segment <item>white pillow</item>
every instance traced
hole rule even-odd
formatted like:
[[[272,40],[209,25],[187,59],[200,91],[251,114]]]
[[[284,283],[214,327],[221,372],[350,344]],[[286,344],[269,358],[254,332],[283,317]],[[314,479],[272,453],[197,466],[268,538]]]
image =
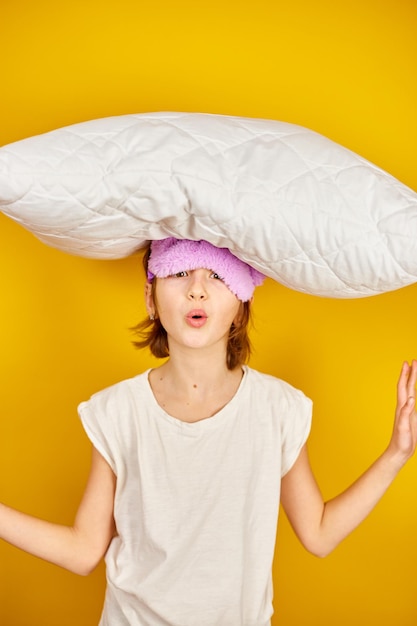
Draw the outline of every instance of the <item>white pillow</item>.
[[[276,280],[296,290],[323,296],[341,298],[365,296],[393,290],[417,281],[417,194],[383,171],[359,156],[324,137],[305,128],[275,121],[190,113],[152,113],[99,119],[67,127],[11,144],[0,149],[0,210],[33,232],[41,241],[68,252],[92,258],[113,259],[130,255],[149,240],[173,236],[180,238],[204,239],[218,246],[228,247],[240,258]]]

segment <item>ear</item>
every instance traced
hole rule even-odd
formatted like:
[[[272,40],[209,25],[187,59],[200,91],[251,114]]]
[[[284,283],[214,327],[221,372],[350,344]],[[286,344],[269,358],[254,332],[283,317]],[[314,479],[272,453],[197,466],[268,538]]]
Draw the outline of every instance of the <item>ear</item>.
[[[145,287],[145,303],[148,315],[150,316],[155,315],[156,311],[155,308],[156,310],[153,294],[153,288],[152,283],[146,282]]]

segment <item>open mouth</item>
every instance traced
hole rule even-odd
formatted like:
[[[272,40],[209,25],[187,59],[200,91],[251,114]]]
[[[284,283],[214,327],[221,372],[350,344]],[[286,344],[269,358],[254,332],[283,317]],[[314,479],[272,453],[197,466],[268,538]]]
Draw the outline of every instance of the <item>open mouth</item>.
[[[196,319],[206,318],[207,316],[204,310],[200,309],[193,309],[195,310],[191,310],[187,315],[187,317],[191,318]]]
[[[194,327],[199,327],[203,325],[206,321],[207,317],[206,313],[202,310],[195,310],[191,311],[187,314],[186,319],[189,324]]]

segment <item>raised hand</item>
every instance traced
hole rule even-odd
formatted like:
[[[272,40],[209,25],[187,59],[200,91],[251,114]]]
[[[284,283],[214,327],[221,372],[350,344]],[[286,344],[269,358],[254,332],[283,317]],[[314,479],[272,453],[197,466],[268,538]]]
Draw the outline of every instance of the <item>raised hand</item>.
[[[391,453],[398,455],[399,461],[404,463],[414,454],[417,443],[417,423],[416,400],[417,366],[417,360],[413,360],[411,364],[404,362],[397,385],[397,402],[393,432],[391,440],[388,449]]]

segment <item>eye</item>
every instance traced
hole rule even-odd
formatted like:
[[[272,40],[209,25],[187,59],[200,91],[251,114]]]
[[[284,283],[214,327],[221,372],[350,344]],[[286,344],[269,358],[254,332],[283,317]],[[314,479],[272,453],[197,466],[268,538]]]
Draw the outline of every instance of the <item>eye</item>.
[[[212,272],[210,275],[210,277],[215,279],[217,280],[221,280],[222,282],[223,278],[220,275],[215,272]]]
[[[174,277],[179,278],[183,277],[187,277],[188,275],[189,274],[185,271],[181,271],[176,273],[175,274],[171,276]]]

